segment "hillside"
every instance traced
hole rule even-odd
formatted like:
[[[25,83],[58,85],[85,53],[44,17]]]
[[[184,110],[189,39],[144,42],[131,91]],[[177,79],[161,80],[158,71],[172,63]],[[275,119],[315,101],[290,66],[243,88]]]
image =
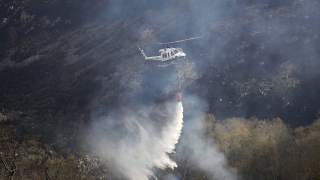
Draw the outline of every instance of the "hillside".
[[[146,106],[161,107],[164,102],[171,101],[175,92],[179,89],[183,94],[183,99],[186,128],[195,115],[203,116],[213,114],[211,125],[205,132],[210,131],[206,138],[217,139],[217,147],[226,157],[231,167],[240,168],[238,162],[223,143],[223,137],[218,136],[219,126],[228,126],[238,120],[245,124],[239,134],[246,138],[244,131],[253,132],[252,118],[268,128],[271,124],[277,122],[289,133],[285,135],[287,141],[316,145],[316,140],[300,140],[309,136],[308,132],[300,130],[315,127],[320,114],[320,73],[319,69],[320,43],[320,3],[314,0],[278,1],[271,0],[249,1],[212,1],[206,0],[170,1],[166,3],[147,1],[137,1],[133,2],[108,0],[92,1],[73,0],[65,1],[40,1],[36,0],[16,1],[2,0],[0,4],[0,85],[0,125],[4,132],[15,132],[8,137],[16,138],[10,142],[12,146],[16,142],[25,148],[33,146],[41,148],[46,157],[50,148],[58,154],[49,153],[51,157],[61,157],[70,160],[70,153],[75,160],[92,152],[86,142],[92,135],[91,129],[99,119],[115,114],[121,114],[123,107],[137,111]],[[149,56],[158,55],[158,50],[164,47],[154,43],[180,40],[199,36],[203,38],[172,45],[182,48],[187,55],[186,59],[181,59],[163,63],[145,62],[136,45],[139,44]],[[268,179],[268,173],[261,177],[251,171],[238,169],[240,179]],[[191,168],[184,177],[199,178],[203,172]],[[125,121],[118,120],[116,129],[126,127]],[[113,172],[112,166],[107,170],[97,169],[92,177],[104,171]],[[179,169],[170,173],[182,175],[179,164],[186,162],[177,160]],[[3,145],[4,149],[0,151],[10,154],[13,150]],[[166,123],[154,120],[157,127],[162,128]],[[164,178],[167,171],[159,171],[157,175]],[[181,142],[188,132],[183,129]],[[115,139],[128,135],[117,133]],[[84,173],[81,178],[89,179],[88,174]],[[179,84],[180,77],[184,78],[180,89]],[[260,139],[248,139],[248,141],[264,141]],[[227,131],[239,132],[231,127]],[[7,135],[3,135],[1,140],[6,141]],[[276,133],[275,138],[285,136]],[[282,176],[278,179],[287,179],[290,177]],[[295,149],[297,158],[300,151]],[[52,178],[50,174],[43,175]],[[15,176],[22,177],[21,173]],[[274,120],[278,118],[281,123]]]

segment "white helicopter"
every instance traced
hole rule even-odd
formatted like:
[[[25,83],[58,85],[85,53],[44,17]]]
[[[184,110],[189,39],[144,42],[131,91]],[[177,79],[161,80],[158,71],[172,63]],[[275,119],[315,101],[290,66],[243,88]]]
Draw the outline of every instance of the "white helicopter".
[[[172,47],[171,43],[176,43],[191,40],[198,39],[204,37],[202,36],[198,37],[197,37],[186,39],[171,42],[161,43],[154,43],[157,44],[167,44],[165,48],[164,49],[160,49],[159,52],[160,55],[158,56],[152,56],[148,57],[141,48],[137,45],[142,54],[146,61],[147,60],[164,61],[170,60],[176,58],[183,57],[187,56],[186,55],[181,48],[176,48]]]

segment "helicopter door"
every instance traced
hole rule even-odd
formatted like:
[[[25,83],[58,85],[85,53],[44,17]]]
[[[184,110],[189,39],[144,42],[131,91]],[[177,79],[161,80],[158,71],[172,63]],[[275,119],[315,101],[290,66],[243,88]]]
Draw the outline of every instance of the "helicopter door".
[[[169,53],[163,53],[162,56],[164,60],[169,58]]]

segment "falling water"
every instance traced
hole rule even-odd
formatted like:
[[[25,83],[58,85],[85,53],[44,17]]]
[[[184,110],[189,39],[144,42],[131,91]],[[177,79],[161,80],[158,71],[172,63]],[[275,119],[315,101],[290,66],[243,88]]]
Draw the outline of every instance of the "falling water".
[[[116,131],[106,138],[112,139],[106,142],[113,142],[114,145],[110,146],[111,143],[101,143],[96,141],[95,144],[100,152],[100,156],[105,156],[105,159],[113,159],[116,169],[128,179],[133,180],[148,180],[149,178],[154,176],[153,168],[159,168],[163,169],[168,168],[174,169],[178,165],[174,161],[170,159],[169,154],[173,152],[180,137],[183,121],[183,107],[181,102],[175,102],[173,103],[167,103],[164,109],[156,108],[143,108],[138,111],[127,113],[127,111],[122,115],[122,119],[125,119],[126,128],[126,132],[119,130],[113,130],[116,128],[109,128],[113,125],[109,123],[117,121],[116,117],[110,117],[97,124],[96,128],[99,129],[103,127],[107,127],[110,129],[102,131],[105,133],[107,131]],[[118,141],[114,141],[115,134],[129,134]],[[153,121],[160,117],[163,121],[162,127],[157,126]],[[112,151],[110,157],[109,157],[102,153],[105,152],[107,148]],[[157,109],[156,113],[149,109]]]

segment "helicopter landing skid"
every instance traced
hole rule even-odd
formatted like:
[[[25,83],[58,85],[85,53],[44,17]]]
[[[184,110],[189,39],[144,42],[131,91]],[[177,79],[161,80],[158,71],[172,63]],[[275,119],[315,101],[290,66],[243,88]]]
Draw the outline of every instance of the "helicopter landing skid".
[[[180,58],[176,58],[176,60],[168,62],[164,62],[163,64],[159,64],[158,67],[164,67],[171,66],[175,66],[180,63],[179,62],[179,61],[183,61],[187,58],[185,57],[178,57]]]

